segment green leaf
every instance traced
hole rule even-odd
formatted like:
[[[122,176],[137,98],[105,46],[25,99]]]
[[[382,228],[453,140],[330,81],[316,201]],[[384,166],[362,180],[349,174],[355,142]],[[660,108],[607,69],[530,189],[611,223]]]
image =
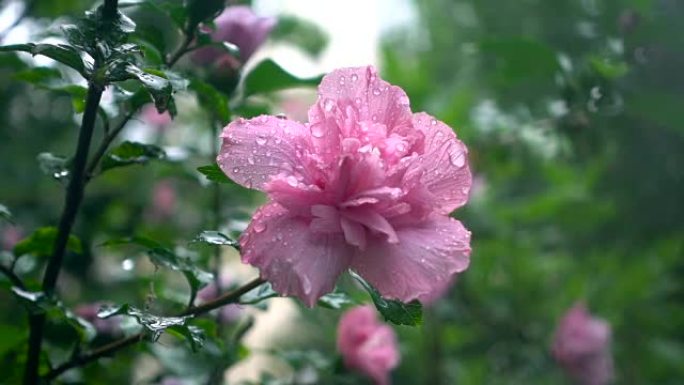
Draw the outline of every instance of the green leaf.
[[[130,63],[126,65],[125,70],[128,75],[140,81],[144,87],[149,93],[153,100],[157,109],[161,113],[171,108],[173,101],[172,97],[173,89],[171,82],[167,79],[161,76],[144,71]]]
[[[274,61],[268,59],[261,62],[250,72],[246,76],[244,80],[244,95],[245,97],[260,93],[267,93],[297,87],[312,87],[316,86],[320,83],[322,76],[307,78],[299,78],[287,72]]]
[[[17,257],[29,254],[39,257],[48,257],[52,254],[58,231],[56,227],[42,227],[33,232],[30,236],[22,240],[15,245],[12,253]],[[69,251],[79,254],[83,254],[83,247],[80,239],[73,235],[69,235],[66,248]]]
[[[357,301],[352,298],[347,294],[343,292],[336,291],[322,296],[318,301],[318,305],[325,308],[338,310],[340,309],[347,308],[351,306],[358,305],[358,301]]]
[[[9,209],[4,205],[0,204],[0,219],[2,219],[6,221],[6,222],[13,223],[12,216],[12,215]]]
[[[12,76],[16,79],[34,84],[44,84],[53,81],[62,79],[61,73],[58,69],[50,67],[35,67],[21,71],[17,72]]]
[[[274,291],[270,283],[265,283],[260,286],[255,290],[253,290],[243,295],[240,299],[240,304],[252,305],[256,305],[265,300],[271,298],[277,297],[280,295]]]
[[[24,340],[28,337],[28,331],[24,328],[20,328],[4,323],[0,323],[0,357],[4,357],[6,353],[18,348],[22,345]]]
[[[38,162],[40,168],[43,173],[57,180],[63,181],[68,179],[70,174],[69,167],[69,160],[60,156],[56,156],[50,153],[44,152],[46,153],[40,153],[37,157]]]
[[[627,63],[620,61],[614,61],[607,58],[602,58],[598,56],[592,56],[589,60],[591,65],[597,73],[608,79],[615,79],[626,75],[629,71],[629,67]]]
[[[202,330],[186,323],[192,316],[168,317],[158,316],[129,305],[125,304],[117,306],[104,306],[98,313],[98,317],[104,319],[119,315],[128,316],[133,318],[151,334],[152,340],[156,342],[163,333],[167,332],[172,335],[186,339],[190,344],[194,352],[204,344],[204,336]]]
[[[208,165],[199,167],[196,169],[210,181],[223,184],[236,184],[231,180],[230,180],[216,164],[211,164],[213,165]]]
[[[164,159],[166,155],[163,149],[157,146],[135,142],[126,141],[112,149],[107,153],[102,161],[101,171],[105,171],[114,168],[127,166],[137,164],[144,164],[152,160]]]
[[[181,272],[188,282],[191,290],[190,302],[193,302],[198,290],[212,282],[213,278],[212,274],[197,267],[192,260],[178,256],[170,249],[153,240],[142,237],[130,237],[111,240],[104,243],[103,246],[110,246],[126,244],[132,244],[141,246],[146,248],[146,251],[152,263],[158,266],[162,266],[174,271]]]
[[[64,44],[41,44],[27,43],[25,44],[20,44],[0,46],[0,52],[10,52],[14,51],[27,52],[33,55],[43,55],[68,66],[79,72],[82,76],[87,77],[87,69],[90,70],[89,66],[82,59],[77,49],[72,46]]]
[[[62,302],[52,297],[47,296],[42,292],[36,292],[26,291],[16,287],[12,287],[13,294],[19,298],[27,308],[28,311],[33,314],[46,314],[49,319],[63,321],[72,327],[78,334],[82,342],[88,342],[93,340],[97,334],[96,330],[92,324],[76,315],[62,304]]]
[[[375,288],[354,272],[350,271],[351,276],[357,280],[366,290],[370,295],[377,309],[386,321],[399,325],[415,326],[422,324],[422,305],[419,301],[415,300],[409,303],[404,303],[400,301],[385,299],[380,294]]]
[[[190,88],[196,93],[200,106],[206,109],[210,112],[225,126],[231,119],[231,115],[228,98],[213,86],[199,79],[194,78],[190,83]]]
[[[190,243],[201,243],[218,246],[223,246],[240,247],[237,241],[232,239],[226,235],[217,231],[213,231],[205,230],[196,236]]]
[[[212,19],[218,15],[225,7],[225,0],[186,0],[185,3],[189,23],[191,27],[197,26],[201,22]]]
[[[321,53],[328,43],[329,38],[325,32],[317,25],[311,22],[292,15],[280,15],[278,18],[278,24],[272,32],[269,37],[272,41],[289,43],[300,48],[310,55],[316,57]]]

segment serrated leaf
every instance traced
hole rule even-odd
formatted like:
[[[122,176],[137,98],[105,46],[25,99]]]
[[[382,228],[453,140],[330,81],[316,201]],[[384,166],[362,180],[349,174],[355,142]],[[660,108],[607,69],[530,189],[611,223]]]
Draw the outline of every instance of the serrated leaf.
[[[23,290],[13,286],[12,291],[24,304],[30,313],[35,314],[46,314],[50,320],[61,320],[73,327],[80,337],[82,342],[88,342],[93,340],[97,333],[95,328],[91,323],[76,315],[62,304],[62,302],[52,297],[47,296],[42,292],[34,292]]]
[[[221,246],[225,246],[238,247],[239,245],[237,241],[220,232],[216,231],[205,230],[196,236],[190,243],[202,243],[212,245]]]
[[[144,71],[132,64],[127,63],[125,67],[125,72],[130,76],[140,81],[143,86],[149,93],[153,100],[158,111],[161,113],[169,109],[172,104],[172,98],[173,88],[171,82],[166,78]]]
[[[6,221],[6,222],[13,223],[12,215],[9,209],[4,205],[0,204],[0,219],[2,219]]]
[[[128,316],[133,318],[151,334],[153,341],[157,341],[163,332],[167,332],[172,335],[186,339],[190,344],[193,350],[200,349],[204,342],[204,336],[202,330],[186,323],[192,316],[167,317],[155,315],[132,306],[126,304],[117,306],[103,306],[98,313],[98,317],[104,319],[119,315]]]
[[[13,249],[13,254],[18,257],[29,254],[39,257],[48,257],[52,254],[54,245],[58,231],[56,227],[42,227],[33,232],[30,236],[22,240],[15,245]],[[66,247],[67,250],[82,255],[83,249],[80,239],[73,235],[70,235]]]
[[[72,46],[64,44],[41,44],[27,43],[25,44],[20,44],[0,46],[0,52],[17,52],[15,51],[26,52],[34,55],[43,55],[68,66],[69,67],[77,71],[85,77],[87,77],[86,69],[90,67],[82,59],[77,49]]]
[[[187,280],[191,290],[191,303],[199,290],[212,282],[213,278],[212,274],[201,269],[194,264],[190,259],[177,256],[173,251],[150,239],[142,237],[131,237],[111,240],[104,243],[103,246],[109,246],[127,244],[132,244],[141,246],[146,248],[146,251],[152,263],[158,266],[166,267],[171,270],[180,272]]]
[[[422,324],[422,305],[419,301],[415,300],[409,303],[404,303],[400,301],[383,298],[375,288],[354,272],[350,270],[350,275],[358,281],[366,290],[370,295],[377,309],[386,321],[399,325],[416,326]]]
[[[230,180],[216,164],[211,164],[213,165],[208,165],[199,167],[196,169],[210,181],[223,184],[236,184],[231,180]]]
[[[274,291],[270,283],[265,283],[260,286],[256,289],[249,292],[243,295],[240,299],[240,304],[252,305],[256,305],[265,300],[271,298],[277,297],[280,295]]]
[[[329,293],[323,296],[318,300],[317,304],[322,307],[336,310],[343,309],[352,306],[359,304],[347,294],[343,292],[335,291],[336,292]]]
[[[152,160],[164,159],[166,156],[164,150],[157,146],[135,142],[126,141],[112,149],[107,153],[102,161],[101,167],[101,171],[105,171],[114,168],[127,166],[137,164],[144,164]]]
[[[57,180],[63,181],[68,179],[70,174],[69,167],[69,162],[66,158],[54,155],[50,153],[45,152],[39,154],[37,158],[41,171],[45,174]]]
[[[231,119],[231,115],[228,98],[213,86],[199,79],[193,79],[190,83],[190,87],[195,93],[201,106],[209,111],[224,125],[228,123]]]
[[[266,93],[298,87],[312,87],[317,86],[320,82],[323,76],[318,76],[310,78],[299,78],[289,73],[272,60],[266,59],[255,66],[246,76],[244,80],[244,95],[245,97],[260,93]]]

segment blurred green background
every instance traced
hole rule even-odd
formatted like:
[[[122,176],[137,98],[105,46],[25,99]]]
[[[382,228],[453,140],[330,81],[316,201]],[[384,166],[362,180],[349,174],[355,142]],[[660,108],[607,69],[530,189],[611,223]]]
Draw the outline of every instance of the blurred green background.
[[[594,313],[612,324],[617,384],[681,384],[684,380],[684,60],[684,2],[676,0],[466,0],[414,0],[415,22],[388,30],[381,38],[379,67],[382,77],[406,90],[414,111],[427,111],[452,126],[470,150],[474,181],[471,203],[454,214],[473,232],[472,264],[442,300],[427,309],[422,328],[396,327],[401,343],[402,363],[393,375],[393,384],[569,384],[548,353],[557,319],[576,301],[584,299]],[[83,256],[70,255],[60,285],[67,306],[103,299],[141,304],[152,294],[161,296],[153,307],[173,307],[173,298],[185,288],[176,279],[149,269],[135,275],[121,268],[121,262],[136,255],[96,246],[108,238],[142,234],[169,244],[185,244],[214,220],[206,212],[213,198],[194,167],[210,163],[210,148],[215,141],[201,109],[190,95],[179,97],[179,117],[170,128],[155,131],[140,120],[131,125],[127,135],[174,149],[179,156],[170,160],[117,170],[102,176],[89,189],[75,232],[86,245]],[[27,235],[40,226],[55,224],[61,209],[63,185],[41,172],[37,157],[42,151],[64,156],[71,154],[78,125],[69,95],[39,88],[20,81],[28,65],[24,57],[2,54],[0,66],[0,203],[12,209],[15,225],[0,223],[2,233],[13,231]],[[137,348],[65,378],[65,383],[153,383],[171,375],[198,379],[212,351],[171,359],[161,346]],[[316,370],[320,360],[334,361],[334,333],[339,311],[303,309],[289,321],[305,327],[300,337],[275,339],[274,348],[307,353],[287,356],[282,363],[297,370]],[[25,336],[23,310],[7,290],[1,290],[0,305],[0,373],[10,373],[20,360]],[[94,2],[82,0],[27,1],[23,23],[30,21],[31,32],[47,33],[57,17],[78,16]],[[239,231],[263,197],[226,184],[223,188],[223,229]],[[323,48],[325,37],[318,27],[292,19],[273,35],[275,43],[286,41],[315,56]],[[246,116],[263,110],[282,112],[287,93],[252,100],[233,113]],[[163,180],[175,191],[172,215],[154,214],[154,189]],[[17,268],[29,281],[38,279],[40,260],[24,257]],[[141,31],[148,25],[165,26],[155,15],[131,12]],[[59,345],[63,330],[50,330],[53,354],[67,354],[71,346]],[[160,369],[146,377],[132,375],[148,362],[161,362]],[[360,383],[364,380],[320,375],[319,383]],[[178,41],[169,22],[163,36],[172,48]],[[303,374],[296,380],[280,379],[285,383],[309,383]],[[197,364],[177,367],[178,360]],[[179,71],[193,71],[189,63]],[[277,383],[265,376],[262,383]]]

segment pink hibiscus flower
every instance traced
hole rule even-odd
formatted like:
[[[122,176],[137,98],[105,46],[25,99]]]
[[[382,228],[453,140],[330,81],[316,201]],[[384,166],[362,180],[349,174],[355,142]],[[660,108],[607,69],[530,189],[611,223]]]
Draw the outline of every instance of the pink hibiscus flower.
[[[578,384],[587,385],[604,385],[610,383],[613,377],[613,363],[610,349],[611,329],[608,323],[600,319],[592,317],[584,304],[578,303],[567,312],[560,322],[554,338],[552,352],[555,359],[566,371],[569,376],[576,380]]]
[[[357,371],[366,375],[373,379],[377,385],[385,385],[389,383],[389,372],[398,365],[400,358],[395,334],[392,328],[378,321],[374,309],[369,306],[360,306],[346,312],[341,319],[338,328],[338,336],[337,345],[345,364],[349,369]]]
[[[380,79],[373,67],[339,69],[324,77],[319,87],[319,100],[309,111],[309,124],[304,124],[274,116],[261,116],[250,120],[238,119],[227,126],[222,133],[223,144],[217,160],[222,170],[238,184],[266,192],[270,200],[258,210],[240,240],[243,261],[259,268],[262,276],[281,294],[297,296],[311,307],[321,295],[332,291],[339,275],[350,267],[379,290],[383,296],[407,302],[416,299],[429,299],[449,285],[452,276],[468,268],[470,249],[470,234],[459,221],[449,217],[449,213],[467,202],[471,181],[466,147],[448,126],[427,114],[411,112],[408,99],[403,90]]]

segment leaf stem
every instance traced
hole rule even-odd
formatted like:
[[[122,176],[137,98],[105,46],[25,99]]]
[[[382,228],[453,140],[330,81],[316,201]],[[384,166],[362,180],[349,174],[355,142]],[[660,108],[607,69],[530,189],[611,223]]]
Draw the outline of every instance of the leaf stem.
[[[145,333],[138,333],[103,346],[83,355],[77,356],[53,369],[44,377],[46,381],[50,381],[56,378],[63,373],[74,368],[84,366],[100,358],[109,356],[122,349],[144,340]],[[241,287],[229,292],[214,300],[197,307],[190,307],[178,316],[194,316],[201,315],[226,305],[239,302],[241,296],[266,282],[260,278],[256,278]]]

